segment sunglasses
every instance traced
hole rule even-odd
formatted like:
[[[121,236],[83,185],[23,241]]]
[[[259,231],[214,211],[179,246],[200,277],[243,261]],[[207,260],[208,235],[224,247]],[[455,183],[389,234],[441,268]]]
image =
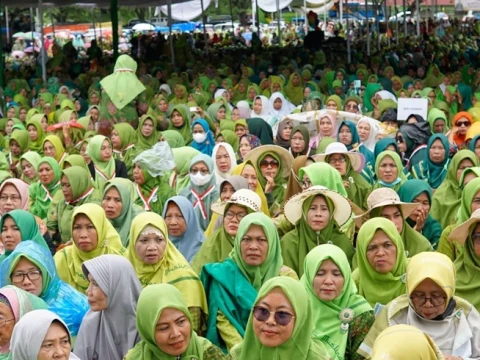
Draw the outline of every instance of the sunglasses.
[[[274,168],[278,168],[279,164],[280,163],[276,160],[272,160],[270,161],[266,160],[262,160],[260,163],[260,167],[262,168],[266,168],[270,167]]]
[[[403,137],[397,137],[396,140],[397,143],[404,143],[404,141]]]
[[[272,313],[274,314],[274,319],[277,324],[281,326],[285,326],[288,325],[295,316],[287,312],[283,311],[279,311],[273,312],[263,307],[259,306],[255,306],[253,309],[253,315],[255,319],[261,322],[266,322]]]
[[[470,122],[466,121],[459,121],[454,124],[458,127],[462,127],[463,126],[468,127],[470,124]]]

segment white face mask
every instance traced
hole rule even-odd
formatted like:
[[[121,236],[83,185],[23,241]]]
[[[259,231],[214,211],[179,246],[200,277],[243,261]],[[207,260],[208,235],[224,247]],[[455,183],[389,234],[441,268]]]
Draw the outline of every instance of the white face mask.
[[[207,134],[205,133],[196,133],[192,135],[195,142],[200,143],[206,142],[205,141],[207,137]]]
[[[199,171],[195,174],[190,173],[190,178],[193,184],[198,186],[202,186],[207,184],[210,180],[212,176],[212,174],[210,174],[202,175]]]

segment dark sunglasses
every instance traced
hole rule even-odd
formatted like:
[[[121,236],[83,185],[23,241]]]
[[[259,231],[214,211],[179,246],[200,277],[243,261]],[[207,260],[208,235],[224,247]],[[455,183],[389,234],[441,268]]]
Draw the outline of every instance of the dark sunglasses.
[[[404,143],[404,141],[403,137],[397,137],[396,140],[397,143]]]
[[[470,124],[470,122],[466,121],[459,121],[454,124],[458,127],[462,127],[463,126],[468,127]]]
[[[266,168],[270,167],[274,168],[278,168],[279,164],[280,163],[276,160],[272,160],[270,161],[266,160],[262,160],[260,163],[260,167],[262,168]]]
[[[288,325],[295,316],[289,313],[284,311],[280,311],[272,312],[265,308],[260,306],[255,306],[253,309],[253,315],[255,319],[261,322],[266,322],[270,316],[270,314],[274,313],[274,319],[277,324],[281,326],[285,326]]]

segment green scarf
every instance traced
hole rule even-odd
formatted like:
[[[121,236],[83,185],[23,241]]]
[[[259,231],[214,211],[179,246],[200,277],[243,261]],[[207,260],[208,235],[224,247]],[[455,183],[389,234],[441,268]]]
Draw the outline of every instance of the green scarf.
[[[52,182],[46,186],[40,183],[40,180],[36,183],[31,185],[30,190],[30,194],[33,203],[30,207],[30,211],[35,215],[42,219],[46,218],[51,204],[57,191],[61,190],[60,182],[61,172],[59,164],[53,158],[49,157],[43,157],[39,164],[39,169],[42,163],[46,163],[50,166],[54,174],[54,178]]]
[[[326,360],[330,358],[327,350],[321,342],[312,338],[314,330],[314,313],[307,293],[300,282],[288,277],[275,277],[266,282],[260,290],[254,304],[257,304],[274,289],[280,289],[286,296],[290,302],[294,311],[295,317],[295,326],[292,334],[286,342],[276,347],[268,347],[263,345],[257,337],[253,329],[253,315],[251,311],[250,313],[243,342],[238,346],[233,348],[232,354],[233,359],[246,360],[279,359]]]
[[[41,125],[41,120],[47,116],[43,114],[37,114],[32,116],[30,120],[28,120],[26,124],[27,128],[27,131],[30,125],[35,127],[35,128],[37,132],[37,139],[33,141],[31,139],[30,142],[30,150],[33,151],[37,152],[41,155],[43,155],[43,142],[46,136],[44,131]]]
[[[87,148],[87,153],[91,159],[94,165],[95,171],[95,180],[94,178],[95,187],[101,191],[102,191],[104,187],[106,182],[115,177],[116,169],[115,160],[112,156],[108,161],[104,161],[101,157],[101,147],[106,139],[111,147],[112,145],[110,139],[102,135],[97,135],[90,139]]]
[[[337,192],[345,197],[349,196],[348,195],[343,184],[341,176],[338,171],[328,164],[323,162],[317,162],[319,163],[314,163],[300,169],[299,174],[299,178],[302,182],[304,175],[307,175],[311,182],[312,186],[323,186],[333,191]]]
[[[473,199],[480,190],[480,178],[477,177],[469,182],[463,189],[461,194],[461,198],[460,205],[456,214],[456,225],[459,225],[466,221],[471,217],[472,211],[472,207]]]
[[[182,147],[171,149],[174,156],[174,160],[176,165],[174,177],[175,177],[175,181],[173,183],[174,189],[177,194],[183,189],[190,185],[190,179],[189,175],[190,169],[190,164],[193,158],[200,154],[199,151],[189,146],[184,146]]]
[[[38,167],[40,162],[42,158],[37,152],[31,151],[27,151],[21,156],[20,161],[20,166],[23,159],[24,160],[28,162],[35,170],[36,175],[34,179],[28,179],[23,173],[21,176],[21,180],[22,180],[30,185],[34,183],[38,180]]]
[[[193,359],[204,360],[204,354],[212,345],[208,340],[197,335],[193,330],[192,318],[185,299],[180,291],[172,285],[168,284],[148,285],[140,294],[137,305],[137,328],[142,340],[132,349],[125,355],[125,360],[175,360],[178,356],[172,356],[165,353],[159,348],[155,339],[155,335],[157,323],[164,309],[169,308],[177,309],[185,314],[191,326],[190,341],[186,350],[181,356],[182,359]]]
[[[354,318],[373,309],[363,297],[357,294],[357,289],[351,275],[350,266],[344,252],[336,246],[328,244],[315,247],[306,257],[304,263],[305,272],[300,281],[303,285],[309,296],[312,306],[315,326],[315,330],[312,337],[323,342],[333,359],[343,359],[349,338],[349,331],[342,331],[342,324],[344,324],[340,317],[347,315],[346,309],[353,311],[347,319],[347,324],[354,320]],[[323,301],[316,294],[313,285],[317,272],[324,261],[329,259],[334,262],[341,271],[344,281],[342,292],[338,297],[331,301]]]
[[[326,227],[320,231],[317,232],[311,229],[306,220],[306,215],[311,204],[316,197],[321,195],[312,195],[304,201],[302,208],[303,215],[297,222],[294,229],[282,237],[282,253],[285,265],[293,269],[301,277],[304,272],[304,260],[307,254],[314,248],[319,245],[326,244],[333,244],[341,248],[346,255],[349,262],[351,262],[355,251],[348,237],[338,230],[338,226],[333,217],[333,213],[335,209],[333,202],[325,196],[324,198],[328,206],[331,218]]]
[[[456,219],[457,211],[460,205],[462,190],[457,178],[457,170],[463,159],[470,159],[474,167],[478,165],[478,160],[475,154],[469,150],[461,150],[453,156],[448,167],[447,174],[442,184],[438,187],[433,196],[431,209],[430,212],[433,218],[437,220],[443,228],[454,223]]]
[[[219,124],[221,122],[219,118],[218,120],[217,113],[222,107],[225,109],[226,109],[225,105],[220,102],[215,102],[209,106],[207,110],[207,114],[210,118],[215,124]]]
[[[83,168],[88,172],[90,173],[90,171],[87,164],[86,165],[85,159],[80,155],[74,154],[66,157],[63,163],[62,170],[67,168],[67,165],[72,166],[77,166]]]
[[[223,136],[225,142],[231,145],[236,155],[238,153],[239,149],[239,139],[235,132],[230,130],[222,130],[218,136],[216,137]]]
[[[188,107],[184,105],[177,105],[172,107],[169,114],[170,114],[170,120],[174,111],[178,111],[181,115],[183,120],[183,124],[179,127],[175,127],[171,120],[169,124],[168,130],[174,130],[180,133],[185,140],[186,146],[189,146],[193,140],[191,126],[191,121],[190,112]]]
[[[303,88],[302,79],[299,73],[295,72],[295,73],[291,74],[289,78],[289,80],[287,84],[284,88],[285,93],[289,100],[296,106],[300,105],[302,103],[303,97]],[[294,76],[298,76],[299,80],[299,84],[296,86],[294,86],[292,80]]]
[[[161,132],[161,137],[167,141],[171,149],[179,148],[185,146],[185,141],[182,136],[178,131],[172,130],[168,130]]]
[[[385,305],[397,297],[404,294],[406,290],[405,284],[403,279],[406,272],[407,259],[406,258],[402,240],[393,222],[384,218],[375,218],[369,220],[362,225],[357,237],[358,267],[353,274],[354,279],[356,279],[359,295],[363,296],[369,303],[372,307],[377,303]],[[384,274],[379,273],[372,268],[367,259],[367,249],[375,234],[378,230],[382,230],[391,240],[397,249],[396,262],[394,267],[391,272]]]
[[[142,150],[147,150],[153,147],[159,140],[159,134],[156,128],[157,127],[157,123],[155,118],[149,115],[143,115],[139,121],[139,125],[136,131],[136,140],[135,147],[139,150],[144,151]],[[144,136],[141,132],[141,130],[146,120],[151,120],[153,123],[153,132],[148,138]],[[123,139],[122,144],[123,146]]]
[[[22,155],[29,150],[29,146],[30,140],[29,134],[27,130],[16,130],[11,134],[10,138],[9,143],[13,140],[17,142],[21,150],[21,154],[18,156],[13,155],[13,154],[10,150],[10,161],[13,165],[14,164],[18,163],[19,160]]]
[[[58,136],[54,135],[49,135],[43,140],[42,149],[47,141],[51,143],[54,146],[55,150],[55,159],[60,165],[61,166],[63,162],[65,155],[66,157],[65,149],[61,141]]]
[[[403,166],[399,155],[395,152],[386,150],[380,153],[377,157],[375,163],[375,172],[377,179],[374,185],[372,190],[380,188],[387,187],[392,189],[397,192],[400,187],[407,179],[406,175],[405,175]],[[391,158],[394,162],[396,166],[397,170],[397,179],[392,183],[388,184],[382,181],[379,177],[379,170],[381,161],[387,156]],[[400,180],[399,183],[395,181]]]
[[[283,178],[282,173],[283,166],[286,164],[282,164],[282,160],[274,151],[268,151],[259,156],[256,166],[257,169],[261,169],[260,164],[265,157],[269,155],[275,159],[279,164],[278,170],[276,175],[274,179],[275,185],[274,189],[271,193],[275,200],[278,204],[282,204],[284,200],[285,189],[286,187],[287,179]],[[267,183],[267,179],[263,175],[260,170],[258,174],[258,179],[264,190]]]

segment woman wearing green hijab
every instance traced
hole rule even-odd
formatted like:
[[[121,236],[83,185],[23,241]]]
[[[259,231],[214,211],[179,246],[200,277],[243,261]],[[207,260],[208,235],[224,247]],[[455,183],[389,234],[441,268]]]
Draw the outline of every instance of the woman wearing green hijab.
[[[380,91],[382,90],[382,86],[380,84],[376,83],[368,83],[365,90],[363,97],[363,112],[366,113],[374,111],[374,105],[371,100],[375,97],[376,92]]]
[[[206,339],[197,335],[192,326],[192,316],[188,309],[187,303],[181,292],[171,284],[158,284],[149,286],[140,293],[137,306],[137,328],[142,340],[126,354],[125,360],[166,360],[178,358],[212,360],[222,360],[226,358],[222,351]],[[179,338],[182,346],[172,346],[170,338]],[[181,321],[170,321],[174,318]]]
[[[49,135],[43,140],[43,144],[42,146],[44,155],[47,157],[50,157],[56,160],[59,165],[61,166],[65,158],[68,154],[66,153],[62,142],[58,136],[54,135]]]
[[[395,152],[387,150],[380,153],[377,157],[375,163],[375,172],[377,180],[373,186],[373,190],[385,187],[398,191],[401,185],[407,180],[401,160],[399,155]]]
[[[161,94],[157,94],[153,99],[152,98],[151,105],[148,110],[147,114],[156,118],[157,122],[157,126],[168,119],[168,109],[169,105],[168,100],[166,97]]]
[[[241,79],[240,79],[236,87],[232,101],[235,105],[238,101],[246,100],[247,98],[247,92],[248,86],[250,83],[249,79],[243,78]]]
[[[407,224],[426,238],[427,238],[435,251],[437,249],[439,240],[442,233],[442,227],[429,213],[431,207],[432,191],[431,187],[424,181],[416,179],[412,179],[405,182],[399,189],[398,194],[402,202],[418,204],[418,208],[411,213],[406,220]]]
[[[86,171],[90,173],[90,171],[86,162],[83,156],[75,154],[66,157],[61,168],[63,170],[73,166],[77,166],[82,168],[86,170]],[[93,180],[93,178],[89,177]]]
[[[320,360],[332,359],[324,345],[313,337],[314,329],[314,316],[307,292],[299,282],[285,277],[277,277],[267,281],[261,288],[253,304],[253,308],[250,312],[243,342],[233,348],[230,353],[231,360],[291,359]],[[272,337],[267,331],[280,335]]]
[[[34,183],[38,180],[38,167],[40,162],[42,158],[37,152],[31,151],[27,151],[21,156],[20,161],[20,165],[22,172],[20,179],[30,185]]]
[[[170,121],[169,125],[168,130],[174,130],[180,133],[185,140],[186,146],[190,146],[193,140],[191,127],[191,123],[190,112],[186,105],[177,105],[172,107],[170,111]]]
[[[136,155],[138,155],[139,151],[136,146],[136,139],[137,135],[135,130],[130,124],[126,123],[118,123],[113,126],[113,128],[110,139],[112,143],[113,147],[113,155],[114,159],[121,161],[126,165],[128,177],[131,178],[133,171],[133,164],[132,162]]]
[[[47,227],[50,232],[54,234],[58,232],[61,238],[62,243],[67,243],[71,238],[71,221],[74,209],[85,203],[94,203],[100,205],[101,201],[101,193],[95,189],[91,180],[90,172],[84,168],[77,166],[72,166],[62,171],[61,184],[64,201],[59,201],[55,208],[49,211],[47,219]]]
[[[235,239],[235,244],[227,259],[223,262],[207,264],[202,268],[201,279],[204,285],[209,305],[209,319],[207,329],[207,338],[226,352],[242,341],[247,323],[249,314],[259,289],[267,280],[279,276],[286,276],[298,279],[295,273],[289,268],[284,266],[280,246],[280,238],[273,222],[270,218],[262,213],[253,213],[245,216],[241,221]]]
[[[374,311],[365,298],[357,294],[357,289],[353,280],[348,260],[342,250],[335,245],[325,244],[316,247],[306,256],[304,266],[305,272],[300,281],[308,293],[313,310],[315,329],[312,337],[323,342],[329,352],[332,359],[358,359],[357,351],[375,320]]]
[[[43,142],[46,136],[41,124],[43,119],[47,117],[46,115],[42,114],[36,114],[31,117],[31,119],[26,122],[26,127],[30,137],[30,150],[37,152],[41,155],[43,155]],[[48,121],[48,117],[46,120]]]
[[[9,142],[10,151],[8,155],[8,159],[11,169],[15,168],[15,170],[20,171],[19,163],[20,159],[23,154],[29,150],[29,146],[30,140],[29,134],[27,130],[17,130],[12,133],[10,137]]]
[[[159,134],[156,128],[157,124],[155,118],[149,115],[143,115],[139,121],[139,125],[136,131],[136,141],[135,146],[137,149],[137,151],[142,151],[147,150],[153,147],[159,140]]]
[[[302,103],[303,97],[303,85],[302,80],[298,72],[294,72],[296,73],[291,74],[288,82],[284,89],[286,95],[289,100],[296,106],[300,105]]]
[[[286,217],[289,222],[295,225],[294,229],[282,237],[282,253],[285,265],[289,266],[301,276],[304,274],[304,260],[307,254],[315,247],[322,244],[331,243],[342,249],[345,253],[350,263],[355,251],[348,237],[339,231],[340,226],[344,225],[350,218],[351,214],[351,207],[347,199],[338,193],[323,186],[313,186],[294,196],[285,204],[284,211]]]
[[[166,130],[161,132],[161,140],[163,141],[167,141],[171,149],[179,148],[185,146],[185,141],[180,133],[175,130]]]
[[[226,107],[223,103],[219,102],[215,102],[208,107],[207,112],[210,122],[214,122],[212,123],[217,127],[219,127],[222,121],[227,119],[226,118]]]
[[[364,297],[372,307],[378,304],[385,305],[397,297],[405,293],[406,289],[404,279],[406,271],[407,261],[402,240],[393,222],[384,218],[375,218],[369,220],[362,225],[359,231],[357,239],[357,252],[358,268],[351,274],[354,280],[358,290],[358,294]]]
[[[478,160],[475,154],[469,150],[461,150],[455,154],[450,162],[445,179],[435,192],[432,201],[431,216],[439,222],[443,229],[454,223],[457,212],[461,199],[461,184],[459,183],[462,173],[466,168],[478,166]]]
[[[221,130],[221,131],[216,137],[216,143],[221,142],[225,142],[231,145],[235,153],[238,153],[239,147],[239,138],[235,133],[234,131],[228,130]]]
[[[46,219],[51,204],[54,203],[54,199],[55,195],[61,188],[60,182],[61,172],[59,164],[52,157],[45,157],[39,162],[38,171],[37,170],[39,181],[30,186],[30,202],[31,200],[30,211],[41,219]]]

